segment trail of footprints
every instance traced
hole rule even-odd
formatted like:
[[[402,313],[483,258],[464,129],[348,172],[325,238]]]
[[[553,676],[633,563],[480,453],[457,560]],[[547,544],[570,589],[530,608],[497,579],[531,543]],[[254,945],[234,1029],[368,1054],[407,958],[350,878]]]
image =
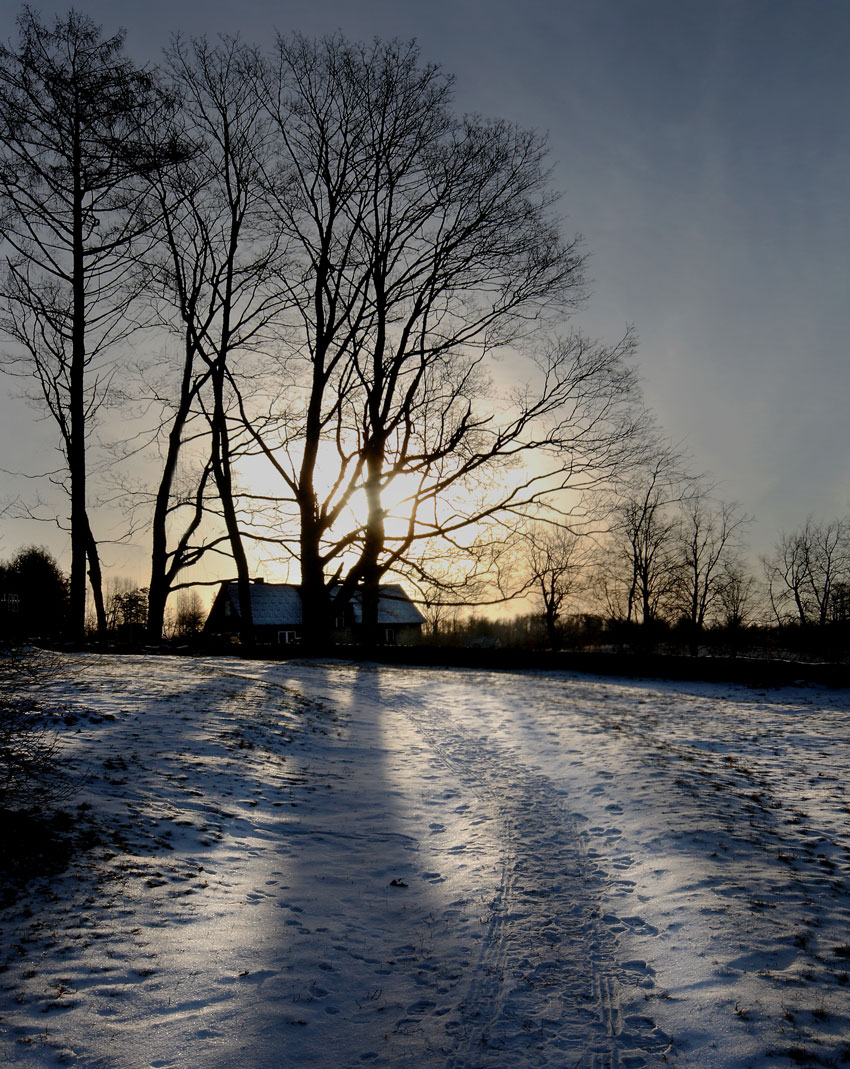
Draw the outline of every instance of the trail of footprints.
[[[584,849],[577,827],[559,798],[556,786],[546,777],[526,767],[485,738],[468,736],[435,704],[427,712],[407,702],[405,712],[442,761],[473,794],[495,810],[504,844],[502,870],[475,972],[464,999],[462,1027],[454,1053],[445,1064],[452,1069],[503,1065],[511,1053],[525,1064],[545,1066],[577,1064],[586,1069],[633,1069],[658,1064],[671,1043],[649,1016],[632,1010],[643,1007],[645,991],[653,987],[652,970],[642,961],[617,962],[618,936],[624,933],[652,934],[652,929],[639,918],[602,911],[600,891],[613,880],[620,891],[628,892],[629,883],[616,875],[629,867],[630,858],[616,853],[617,828],[590,829],[607,842],[599,851]]]

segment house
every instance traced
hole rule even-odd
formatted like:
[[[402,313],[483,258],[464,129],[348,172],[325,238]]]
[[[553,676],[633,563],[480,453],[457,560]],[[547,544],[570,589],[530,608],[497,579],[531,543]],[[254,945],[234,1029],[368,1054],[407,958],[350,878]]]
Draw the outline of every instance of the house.
[[[300,643],[303,631],[301,591],[298,585],[268,583],[259,578],[251,582],[251,603],[255,637],[259,644],[291,645]],[[381,587],[378,611],[379,642],[386,645],[411,645],[420,642],[424,618],[399,584],[388,584]],[[221,584],[203,630],[207,636],[232,637],[238,635],[240,628],[238,584],[233,580]],[[362,623],[362,604],[360,591],[356,591],[342,614],[334,622],[331,639],[336,644],[356,643]]]

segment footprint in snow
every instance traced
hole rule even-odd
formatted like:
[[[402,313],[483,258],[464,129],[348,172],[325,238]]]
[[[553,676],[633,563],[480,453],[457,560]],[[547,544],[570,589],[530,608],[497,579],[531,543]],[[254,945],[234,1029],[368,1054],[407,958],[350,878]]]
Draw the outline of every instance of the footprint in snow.
[[[407,1012],[411,1014],[423,1014],[436,1009],[436,1003],[427,999],[422,999],[408,1006]]]

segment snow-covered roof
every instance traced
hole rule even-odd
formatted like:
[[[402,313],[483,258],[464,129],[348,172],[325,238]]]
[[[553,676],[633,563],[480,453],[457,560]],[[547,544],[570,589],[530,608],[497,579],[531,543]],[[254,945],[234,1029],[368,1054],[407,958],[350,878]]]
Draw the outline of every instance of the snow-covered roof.
[[[253,621],[256,626],[298,626],[302,624],[302,604],[299,586],[292,584],[274,584],[253,582],[251,586],[251,600]],[[412,602],[400,584],[387,584],[381,588],[378,615],[378,623],[382,625],[418,625],[424,623],[424,617]],[[238,583],[233,582],[222,584],[222,588],[237,614],[239,610]],[[362,610],[359,590],[351,597],[355,623],[362,623]]]
[[[251,604],[254,624],[260,626],[300,625],[302,621],[302,611],[300,593],[296,586],[289,584],[265,584],[251,583]],[[236,612],[239,612],[238,584],[234,582],[225,584],[228,596]]]
[[[424,623],[424,617],[417,608],[410,600],[403,588],[398,584],[387,584],[381,588],[378,611],[378,623],[384,625],[408,625]],[[359,593],[354,596],[352,603],[356,623],[362,622],[362,609]]]

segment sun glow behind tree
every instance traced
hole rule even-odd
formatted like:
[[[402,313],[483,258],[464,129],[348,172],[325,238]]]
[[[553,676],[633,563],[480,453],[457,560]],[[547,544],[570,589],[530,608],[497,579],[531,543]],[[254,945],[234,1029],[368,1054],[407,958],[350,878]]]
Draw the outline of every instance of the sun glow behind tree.
[[[449,597],[482,596],[497,598],[524,583],[515,574],[507,584],[505,550],[521,527],[534,519],[582,530],[591,522],[599,492],[624,474],[633,456],[636,402],[628,360],[633,342],[628,336],[616,347],[599,346],[576,336],[560,345],[556,361],[538,361],[514,348],[500,365],[498,386],[481,381],[469,411],[477,430],[463,441],[464,448],[437,458],[411,448],[409,440],[388,439],[381,491],[387,572],[418,585],[433,583],[437,574]],[[354,563],[369,520],[361,439],[353,430],[320,441],[316,453],[314,484],[319,511],[332,519],[322,544],[328,577],[341,578]],[[280,470],[298,471],[304,455],[298,430],[274,451],[269,435],[237,464],[248,537],[263,546],[272,568],[297,559],[299,531],[296,501],[280,494]],[[530,417],[527,397],[545,394],[543,379],[556,367],[563,384],[544,409]],[[298,416],[291,412],[287,427],[298,427]],[[427,441],[429,428],[414,432]]]

